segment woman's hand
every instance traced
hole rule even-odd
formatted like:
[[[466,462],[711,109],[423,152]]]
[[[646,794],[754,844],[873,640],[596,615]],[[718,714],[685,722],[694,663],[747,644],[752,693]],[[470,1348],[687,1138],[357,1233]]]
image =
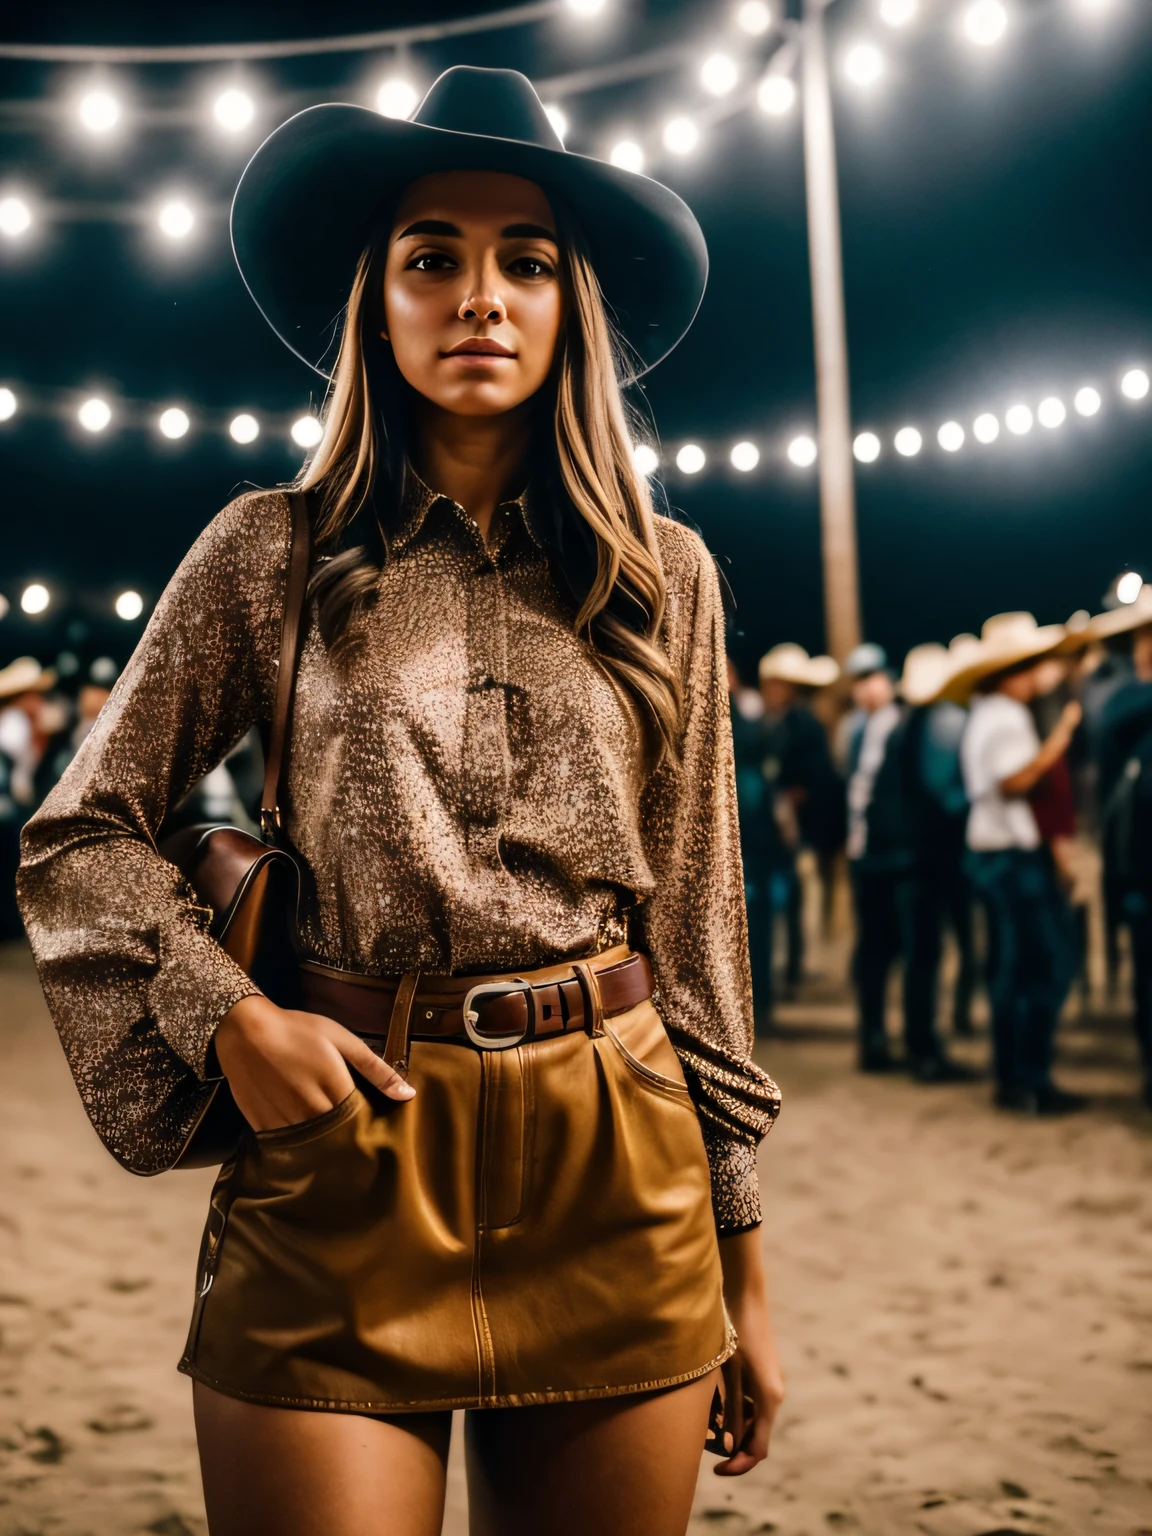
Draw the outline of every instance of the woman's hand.
[[[362,1039],[329,1017],[302,1011],[281,1009],[261,994],[252,994],[238,1001],[218,1024],[214,1039],[216,1058],[242,1114],[256,1132],[301,1122],[324,1113],[345,1098],[355,1086],[348,1066],[352,1066],[390,1098],[407,1101],[416,1091],[395,1071],[379,1059]]]
[[[744,1475],[767,1456],[772,1425],[784,1397],[784,1385],[771,1326],[761,1247],[761,1233],[758,1228],[719,1239],[726,1305],[740,1342],[736,1352],[722,1367],[725,1385],[725,1435],[730,1435],[733,1454],[713,1469],[718,1476]],[[752,1419],[745,1420],[743,1401],[745,1393],[753,1400]]]

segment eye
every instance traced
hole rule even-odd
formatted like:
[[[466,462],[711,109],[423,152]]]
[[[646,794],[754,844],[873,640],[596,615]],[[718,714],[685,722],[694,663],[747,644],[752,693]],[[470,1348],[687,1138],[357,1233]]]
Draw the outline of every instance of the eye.
[[[509,263],[508,269],[513,275],[527,277],[550,277],[554,275],[555,270],[551,263],[540,257],[534,256],[521,256]]]
[[[436,251],[421,253],[408,263],[406,270],[415,270],[429,272],[450,270],[456,266],[454,258],[444,252]]]

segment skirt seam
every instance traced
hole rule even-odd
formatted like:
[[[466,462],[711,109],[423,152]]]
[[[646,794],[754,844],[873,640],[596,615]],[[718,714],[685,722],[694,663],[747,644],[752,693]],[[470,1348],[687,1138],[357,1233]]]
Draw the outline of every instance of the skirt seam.
[[[190,1362],[182,1360],[176,1369],[211,1389],[251,1403],[307,1409],[381,1414],[529,1406],[631,1395],[682,1385],[706,1375],[729,1359],[739,1345],[734,1331],[730,1329],[725,1347],[707,1363],[676,1375],[631,1384],[504,1394],[479,1394],[474,1397],[454,1397],[442,1399],[414,1400],[393,1403],[252,1393],[221,1382]]]

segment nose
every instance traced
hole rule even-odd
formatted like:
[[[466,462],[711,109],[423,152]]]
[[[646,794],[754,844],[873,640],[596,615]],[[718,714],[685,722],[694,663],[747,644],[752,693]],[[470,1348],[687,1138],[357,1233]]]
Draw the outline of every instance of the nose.
[[[502,300],[496,295],[479,293],[475,293],[464,300],[458,311],[458,316],[463,320],[470,320],[480,318],[495,324],[503,322],[506,318],[506,309]]]

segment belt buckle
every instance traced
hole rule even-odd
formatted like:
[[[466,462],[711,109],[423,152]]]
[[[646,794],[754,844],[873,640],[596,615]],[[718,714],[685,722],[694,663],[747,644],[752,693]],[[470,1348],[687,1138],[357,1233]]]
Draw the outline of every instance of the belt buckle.
[[[535,1013],[532,985],[526,981],[519,979],[508,983],[482,983],[471,988],[466,995],[463,1004],[463,1016],[465,1032],[469,1041],[481,1049],[490,1050],[505,1050],[518,1046],[534,1035]],[[476,1028],[479,1016],[474,1006],[475,1000],[484,996],[497,995],[508,996],[519,992],[525,995],[528,1013],[528,1021],[524,1030],[515,1037],[497,1037],[481,1034]]]

